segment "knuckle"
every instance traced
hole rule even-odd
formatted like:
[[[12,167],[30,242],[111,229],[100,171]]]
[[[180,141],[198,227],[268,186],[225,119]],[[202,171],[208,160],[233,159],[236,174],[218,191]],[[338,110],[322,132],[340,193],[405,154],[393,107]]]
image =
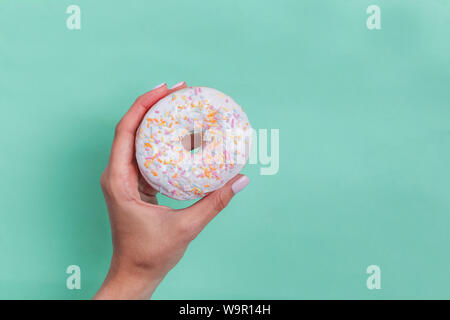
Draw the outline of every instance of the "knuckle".
[[[188,234],[187,235],[186,240],[188,243],[192,241],[198,236],[199,232],[192,232]]]
[[[120,192],[120,187],[121,185],[115,174],[110,172],[106,169],[102,174],[100,179],[100,183],[101,187],[104,192],[105,193],[111,196],[117,196]]]
[[[193,240],[196,236],[195,228],[192,225],[192,223],[181,221],[177,225],[176,229],[177,237],[183,242],[189,242]]]
[[[100,179],[100,184],[101,188],[105,191],[110,191],[110,181],[108,177],[108,175],[106,171],[104,171],[101,176]]]
[[[221,192],[218,192],[216,196],[214,198],[213,205],[214,209],[218,212],[222,211],[226,206],[228,202],[226,199],[225,195]]]
[[[176,230],[177,234],[182,235],[180,236],[185,236],[185,235],[190,233],[191,232],[191,228],[188,223],[181,221],[181,222],[177,224]]]
[[[144,96],[144,94],[143,94],[139,96],[135,99],[134,104],[139,104],[143,98]]]
[[[100,184],[103,189],[106,186],[107,182],[106,172],[105,171],[101,174],[100,179]]]
[[[122,130],[123,124],[122,126],[122,121],[119,121],[116,126],[115,129],[115,135],[117,136]]]

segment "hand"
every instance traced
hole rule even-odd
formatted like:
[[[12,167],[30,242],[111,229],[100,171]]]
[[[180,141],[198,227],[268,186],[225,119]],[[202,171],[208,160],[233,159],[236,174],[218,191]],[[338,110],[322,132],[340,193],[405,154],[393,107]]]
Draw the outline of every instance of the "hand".
[[[110,269],[102,286],[93,299],[148,299],[165,276],[180,260],[189,244],[218,213],[227,206],[232,197],[249,183],[248,177],[241,175],[236,176],[222,188],[210,193],[190,207],[178,210],[158,205],[156,199],[156,191],[148,185],[140,175],[135,158],[135,134],[142,119],[150,107],[162,98],[174,91],[185,88],[184,82],[170,89],[164,84],[139,97],[117,125],[109,162],[101,177],[101,185],[109,214],[112,232],[113,252]]]

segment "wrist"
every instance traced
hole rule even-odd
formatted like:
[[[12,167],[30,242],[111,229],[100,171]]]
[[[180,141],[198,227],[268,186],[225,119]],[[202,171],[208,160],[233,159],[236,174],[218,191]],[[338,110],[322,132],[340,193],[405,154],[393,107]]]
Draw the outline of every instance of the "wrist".
[[[131,300],[150,299],[154,291],[162,280],[164,276],[148,268],[142,268],[138,266],[130,265],[113,257],[110,268],[102,286],[98,292],[94,297],[94,299],[102,299],[109,300],[122,299]]]

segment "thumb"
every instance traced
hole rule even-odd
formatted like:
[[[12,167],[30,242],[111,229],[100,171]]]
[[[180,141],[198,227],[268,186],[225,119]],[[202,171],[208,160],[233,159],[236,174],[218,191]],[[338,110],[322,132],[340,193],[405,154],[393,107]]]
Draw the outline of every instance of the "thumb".
[[[248,184],[250,180],[247,176],[239,174],[228,182],[221,188],[212,192],[188,208],[181,210],[180,221],[183,225],[198,234],[216,215],[226,207],[234,195],[243,190]]]

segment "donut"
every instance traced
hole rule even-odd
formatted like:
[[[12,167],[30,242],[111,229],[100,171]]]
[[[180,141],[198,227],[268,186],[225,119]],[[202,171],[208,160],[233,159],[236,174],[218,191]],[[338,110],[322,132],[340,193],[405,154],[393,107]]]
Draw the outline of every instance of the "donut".
[[[218,90],[206,87],[189,87],[172,93],[158,101],[145,115],[136,133],[136,158],[139,170],[146,182],[156,190],[171,198],[179,200],[187,200],[199,198],[210,192],[220,188],[241,171],[248,159],[251,148],[252,129],[244,111],[233,99]]]

